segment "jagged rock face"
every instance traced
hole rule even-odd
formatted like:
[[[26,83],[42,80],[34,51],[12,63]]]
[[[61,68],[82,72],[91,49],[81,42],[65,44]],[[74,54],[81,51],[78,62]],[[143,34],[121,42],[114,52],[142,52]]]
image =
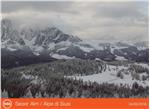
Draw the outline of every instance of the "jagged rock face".
[[[34,37],[35,39],[33,43],[33,45],[38,46],[42,46],[46,48],[51,43],[58,43],[64,41],[76,42],[81,41],[80,39],[71,35],[65,34],[61,31],[58,29],[54,27],[50,28],[49,26],[48,28],[46,28],[42,30],[32,30],[32,28],[29,32],[25,32],[23,33],[25,37],[25,39],[30,40],[32,40]]]
[[[7,19],[3,19],[1,23],[3,23],[1,25],[2,37],[1,36],[2,41],[4,41],[8,39],[10,37],[10,33],[12,33],[12,25],[11,21]]]
[[[37,36],[36,40],[35,41],[35,45],[40,45],[38,46],[42,45],[46,45],[45,46],[52,42],[54,42],[58,36],[59,36],[64,33],[61,32],[61,31],[56,28],[45,28],[47,29],[43,30],[40,32],[39,33]]]
[[[8,19],[3,19],[2,22],[2,44],[8,46],[6,45],[13,44],[20,46],[30,46],[28,47],[32,49],[32,48],[36,49],[37,45],[38,47],[40,46],[44,48],[44,49],[48,49],[50,46],[50,44],[54,43],[56,44],[65,41],[72,43],[78,42],[82,40],[80,38],[67,34],[63,33],[62,31],[55,27],[49,27],[42,29],[36,29],[38,28],[30,29],[24,29],[18,32],[13,26],[12,22]],[[6,43],[3,43],[4,42]]]
[[[2,24],[1,28],[2,26],[1,30],[2,28],[1,32],[2,30],[2,38],[1,36],[2,42],[8,41],[7,42],[7,44],[13,44],[18,43],[22,45],[24,45],[25,44],[23,40],[20,36],[18,31],[14,29],[12,24],[10,20],[6,19],[3,19],[2,22],[1,26]]]

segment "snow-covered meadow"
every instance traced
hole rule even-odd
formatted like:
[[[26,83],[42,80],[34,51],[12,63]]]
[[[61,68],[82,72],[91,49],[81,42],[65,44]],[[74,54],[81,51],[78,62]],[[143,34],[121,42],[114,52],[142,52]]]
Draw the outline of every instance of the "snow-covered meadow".
[[[145,72],[144,72],[140,74],[137,75],[139,75],[139,79],[137,79],[133,77],[134,73],[135,73],[137,72],[130,71],[128,66],[119,66],[107,65],[107,66],[106,70],[101,73],[91,75],[81,76],[67,76],[70,78],[78,79],[78,80],[80,79],[86,82],[90,81],[91,82],[96,82],[100,84],[103,83],[113,83],[117,85],[129,85],[127,86],[132,87],[132,85],[136,82],[140,85],[144,87],[148,86],[149,84],[149,79],[147,78],[146,80],[142,80],[142,76],[145,75],[143,76],[147,76],[149,75]],[[117,76],[119,71],[122,71],[122,75],[123,77],[121,78]],[[140,65],[146,68],[148,68],[148,65],[146,64],[140,64],[142,63],[136,65]]]

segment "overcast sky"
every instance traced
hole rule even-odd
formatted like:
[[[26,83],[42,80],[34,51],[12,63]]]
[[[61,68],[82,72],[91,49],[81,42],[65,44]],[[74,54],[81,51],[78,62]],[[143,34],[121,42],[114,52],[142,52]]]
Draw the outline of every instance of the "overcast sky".
[[[39,27],[52,26],[58,27],[61,30],[66,33],[78,36],[82,39],[90,39],[111,40],[141,40],[148,40],[148,1],[143,2],[141,1],[137,1],[111,2],[113,1],[105,2],[70,2],[65,1],[63,2],[54,1],[44,2],[33,2],[30,1],[26,2],[2,2],[2,15],[3,17],[11,19],[15,25],[20,28],[35,26]]]

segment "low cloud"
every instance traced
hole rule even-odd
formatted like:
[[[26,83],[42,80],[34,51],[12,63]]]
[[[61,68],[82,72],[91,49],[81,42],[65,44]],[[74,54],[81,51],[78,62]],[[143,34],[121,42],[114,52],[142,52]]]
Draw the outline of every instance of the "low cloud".
[[[41,28],[45,27],[46,26],[53,26],[57,27],[66,33],[72,34],[77,36],[83,39],[90,39],[113,40],[148,40],[148,2],[135,1],[118,2],[78,2],[58,2],[51,1],[47,2],[2,2],[2,16],[11,19],[17,26],[15,27],[19,28],[30,27],[35,26]]]

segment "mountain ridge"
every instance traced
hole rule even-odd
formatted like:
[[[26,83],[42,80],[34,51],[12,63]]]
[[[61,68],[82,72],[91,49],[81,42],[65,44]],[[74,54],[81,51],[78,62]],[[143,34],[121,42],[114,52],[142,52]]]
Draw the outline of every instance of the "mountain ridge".
[[[38,57],[40,61],[34,61],[37,62],[44,62],[48,60],[59,59],[70,59],[74,58],[87,59],[98,59],[106,61],[125,60],[127,60],[139,62],[148,62],[148,56],[149,52],[148,51],[149,49],[147,45],[147,42],[138,42],[134,43],[128,42],[114,42],[94,41],[95,40],[86,41],[82,40],[76,36],[70,35],[62,32],[62,31],[55,27],[47,27],[43,29],[31,29],[33,28],[24,29],[21,31],[16,30],[13,25],[9,19],[3,19],[2,22],[2,47],[1,45],[2,53],[2,57],[6,57],[2,60],[2,65],[8,55],[10,55],[10,61],[14,60],[14,65],[16,62],[18,67],[18,56],[20,60],[21,55],[26,54],[30,54],[30,56],[26,55],[27,56],[22,56],[22,58],[29,59],[33,58],[38,60]],[[5,63],[9,64],[9,60]],[[30,64],[30,62],[26,64]],[[4,65],[6,68],[7,66]]]

